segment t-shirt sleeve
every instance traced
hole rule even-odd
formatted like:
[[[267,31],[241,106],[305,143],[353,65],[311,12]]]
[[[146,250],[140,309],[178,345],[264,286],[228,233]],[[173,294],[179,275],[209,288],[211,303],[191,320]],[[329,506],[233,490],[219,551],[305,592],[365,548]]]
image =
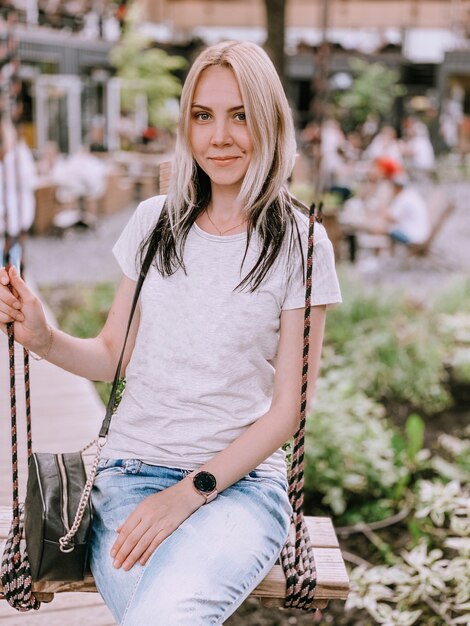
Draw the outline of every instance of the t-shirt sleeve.
[[[341,292],[335,266],[334,250],[325,229],[321,224],[316,223],[314,230],[314,243],[311,305],[337,304],[342,302]],[[302,268],[302,263],[298,246],[294,248],[290,275],[287,281],[286,294],[282,307],[283,310],[305,307],[305,283]],[[308,233],[306,223],[301,223],[300,228],[302,240],[302,248],[306,257],[307,237]],[[306,271],[306,261],[304,267]]]
[[[140,258],[139,251],[141,243],[144,241],[156,224],[164,204],[165,196],[155,196],[139,204],[120,236],[113,248],[113,253],[122,270],[125,275],[135,281],[138,279],[140,268]]]

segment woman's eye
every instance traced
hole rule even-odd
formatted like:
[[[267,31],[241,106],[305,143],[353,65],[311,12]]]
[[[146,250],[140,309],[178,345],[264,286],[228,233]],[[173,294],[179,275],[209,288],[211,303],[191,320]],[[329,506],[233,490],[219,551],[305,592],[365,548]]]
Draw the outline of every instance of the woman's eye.
[[[238,114],[237,112],[235,116],[237,120],[242,121],[246,121],[246,114],[243,112],[239,112]]]
[[[208,113],[206,112],[199,112],[195,114],[196,119],[197,119],[201,121],[205,121],[209,120],[210,117]]]

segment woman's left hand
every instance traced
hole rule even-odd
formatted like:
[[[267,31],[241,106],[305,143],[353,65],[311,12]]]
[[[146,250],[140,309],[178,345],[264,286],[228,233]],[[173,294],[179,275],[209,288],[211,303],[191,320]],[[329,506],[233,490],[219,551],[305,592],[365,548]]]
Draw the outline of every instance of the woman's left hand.
[[[157,547],[195,511],[204,503],[204,498],[193,489],[189,481],[183,480],[177,484],[144,499],[117,530],[118,536],[112,547],[111,556],[114,560],[113,564],[115,568],[131,569],[138,560],[143,566]]]

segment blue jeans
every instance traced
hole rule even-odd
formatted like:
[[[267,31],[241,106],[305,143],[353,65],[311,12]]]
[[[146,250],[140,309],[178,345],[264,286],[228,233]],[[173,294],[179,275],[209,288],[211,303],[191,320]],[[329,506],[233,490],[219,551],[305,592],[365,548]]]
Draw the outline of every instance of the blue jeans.
[[[407,245],[411,243],[411,242],[408,236],[402,231],[398,229],[391,229],[388,234],[394,240],[400,243]]]
[[[128,572],[113,567],[110,551],[116,537],[116,529],[145,497],[173,485],[188,475],[190,471],[149,465],[135,459],[101,461],[92,494],[94,513],[91,548],[91,568],[99,591],[118,623],[124,626],[205,626],[222,624],[237,608],[266,575],[274,564],[287,537],[291,512],[287,494],[287,481],[282,477],[255,471],[225,490],[212,502],[201,507],[162,543],[143,567],[138,562]]]

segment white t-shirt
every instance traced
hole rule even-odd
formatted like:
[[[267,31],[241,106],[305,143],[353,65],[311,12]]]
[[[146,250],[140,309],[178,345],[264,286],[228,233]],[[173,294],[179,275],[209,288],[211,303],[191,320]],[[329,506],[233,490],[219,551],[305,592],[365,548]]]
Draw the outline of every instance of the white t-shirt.
[[[393,228],[401,231],[407,236],[411,243],[419,244],[424,242],[429,236],[431,227],[429,213],[423,198],[417,191],[412,188],[404,188],[392,201],[390,207],[390,213],[394,221]]]
[[[432,170],[435,165],[435,158],[432,144],[429,138],[423,135],[419,135],[414,137],[409,141],[408,145],[411,155],[411,165],[415,168],[421,170]]]
[[[137,458],[149,464],[194,470],[225,448],[269,409],[272,397],[275,361],[278,345],[281,310],[304,307],[304,289],[299,251],[288,264],[286,253],[281,254],[259,288],[254,292],[233,290],[253,265],[259,254],[256,235],[252,236],[244,268],[240,268],[246,245],[246,233],[222,237],[211,235],[193,224],[183,249],[186,274],[180,269],[169,277],[162,277],[153,265],[144,282],[141,295],[141,318],[134,349],[126,373],[126,388],[112,423],[103,456],[110,458]],[[159,195],[140,204],[115,246],[113,251],[125,275],[137,280],[136,253],[141,242],[156,225],[165,197]],[[316,304],[336,303],[342,301],[335,271],[332,246],[322,225],[315,225],[316,237],[312,302]],[[260,467],[285,474],[284,452],[279,449]],[[296,211],[298,221],[306,242],[308,219]]]

